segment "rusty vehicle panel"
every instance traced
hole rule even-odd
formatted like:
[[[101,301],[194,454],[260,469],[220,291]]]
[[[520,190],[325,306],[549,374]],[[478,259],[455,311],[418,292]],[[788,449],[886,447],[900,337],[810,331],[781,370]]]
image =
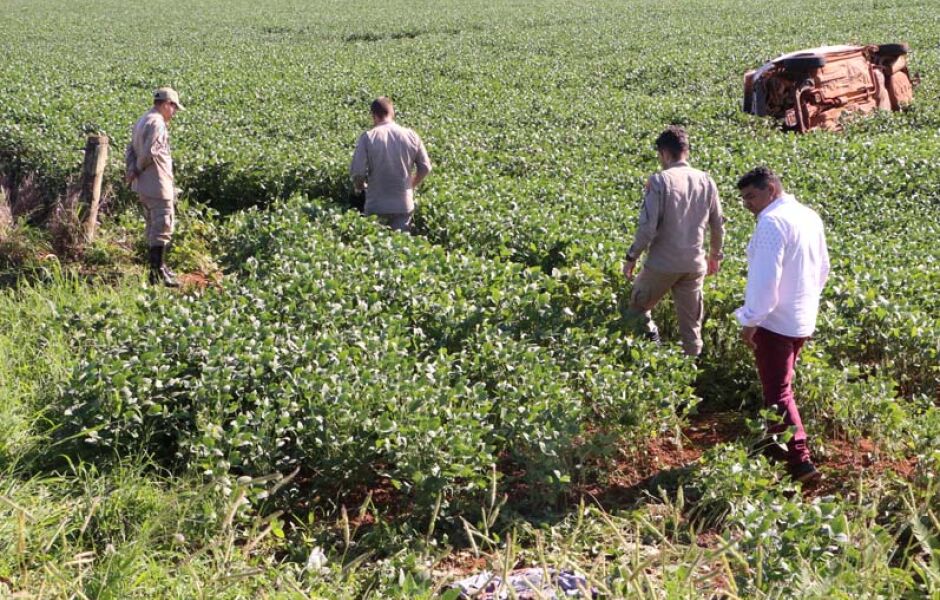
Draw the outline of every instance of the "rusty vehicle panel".
[[[918,80],[909,73],[907,57],[909,49],[905,43],[862,46],[827,46],[785,54],[746,74],[744,84],[744,111],[755,115],[776,117],[782,121],[784,129],[803,132],[813,129],[840,130],[845,117],[855,114],[863,114],[879,110],[901,110],[913,101],[913,92]]]

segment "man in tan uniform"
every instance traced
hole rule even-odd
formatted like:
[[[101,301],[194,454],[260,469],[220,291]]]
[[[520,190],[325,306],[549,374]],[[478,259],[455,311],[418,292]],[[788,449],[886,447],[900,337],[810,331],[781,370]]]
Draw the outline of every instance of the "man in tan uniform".
[[[414,206],[414,191],[431,170],[431,164],[423,142],[413,130],[399,126],[394,122],[395,112],[391,101],[384,96],[372,101],[370,109],[374,127],[358,138],[350,168],[350,175],[357,192],[365,191],[366,197],[364,212],[368,215],[377,215],[383,223],[398,231],[411,231]]]
[[[649,178],[634,240],[627,254],[623,272],[628,280],[632,280],[638,258],[643,251],[648,249],[647,259],[633,286],[627,317],[639,322],[648,338],[659,341],[658,330],[651,316],[651,311],[667,292],[671,291],[677,313],[682,346],[687,355],[698,356],[702,351],[701,328],[703,313],[702,289],[704,276],[717,273],[720,266],[724,230],[722,211],[715,183],[709,175],[688,165],[689,146],[687,133],[680,126],[671,126],[656,139],[656,147],[662,170]],[[706,227],[710,231],[709,255],[706,260],[704,245]]]
[[[155,89],[153,107],[136,122],[132,129],[132,137],[125,154],[126,180],[138,195],[144,211],[146,222],[146,235],[149,248],[149,282],[153,285],[160,283],[168,287],[179,287],[172,273],[165,265],[166,252],[174,230],[174,204],[176,195],[167,126],[178,110],[182,110],[177,92],[170,87]]]

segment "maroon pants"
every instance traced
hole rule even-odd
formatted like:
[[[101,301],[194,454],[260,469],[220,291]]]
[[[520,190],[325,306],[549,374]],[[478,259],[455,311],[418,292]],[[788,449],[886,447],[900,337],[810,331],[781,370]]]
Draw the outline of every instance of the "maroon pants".
[[[779,434],[794,427],[794,434],[787,444],[788,450],[788,461],[792,464],[797,464],[811,460],[806,440],[806,435],[792,390],[795,363],[802,347],[807,338],[796,338],[781,335],[763,328],[758,327],[754,336],[756,363],[763,390],[765,407],[775,409],[783,418],[782,422],[772,425],[768,430],[768,434]]]

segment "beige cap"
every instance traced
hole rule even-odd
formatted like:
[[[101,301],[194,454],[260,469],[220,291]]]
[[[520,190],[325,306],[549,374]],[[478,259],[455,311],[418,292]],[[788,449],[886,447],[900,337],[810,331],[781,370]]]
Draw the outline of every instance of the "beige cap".
[[[176,105],[179,110],[184,110],[184,108],[180,102],[178,93],[172,87],[162,87],[155,90],[153,95],[154,101],[169,101]]]

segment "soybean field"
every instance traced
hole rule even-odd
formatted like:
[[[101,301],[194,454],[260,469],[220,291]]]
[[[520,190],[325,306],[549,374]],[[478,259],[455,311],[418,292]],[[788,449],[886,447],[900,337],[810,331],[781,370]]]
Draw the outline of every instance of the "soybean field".
[[[0,598],[460,598],[453,582],[487,570],[498,575],[522,567],[576,571],[599,598],[940,598],[940,0],[757,3],[726,0],[344,2],[329,0],[0,1],[0,391]],[[805,488],[749,447],[763,435],[760,381],[732,313],[743,301],[752,217],[738,199],[735,181],[757,164],[772,167],[792,194],[823,216],[832,263],[815,334],[802,353],[793,385],[823,483]],[[689,131],[692,165],[714,176],[727,218],[723,269],[705,282],[704,354],[696,362],[681,354],[673,305],[666,299],[654,312],[665,342],[656,345],[635,334],[623,316],[631,287],[621,273],[649,175],[660,169],[652,142],[671,123]],[[776,122],[741,112],[744,73],[785,52],[830,44],[909,43],[911,70],[921,76],[911,108],[848,121],[841,132],[783,133]],[[163,84],[179,90],[184,108],[169,126],[180,199],[176,266],[201,281],[178,292],[145,286],[141,277],[143,221],[123,180],[123,153],[131,127]],[[348,167],[357,136],[370,126],[369,103],[383,94],[395,101],[398,122],[421,134],[435,168],[416,194],[416,235],[398,235],[352,209]],[[57,240],[91,132],[111,139],[99,240],[69,255]],[[40,213],[53,215],[47,231],[36,225]]]

